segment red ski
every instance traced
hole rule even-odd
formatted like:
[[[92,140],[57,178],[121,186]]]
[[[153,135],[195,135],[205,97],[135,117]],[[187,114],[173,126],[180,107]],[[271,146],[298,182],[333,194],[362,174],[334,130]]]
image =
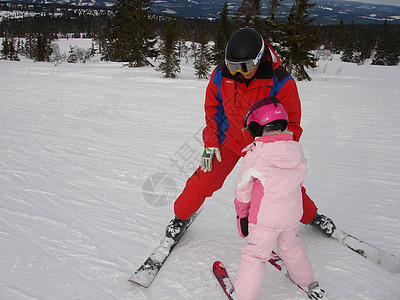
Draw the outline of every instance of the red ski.
[[[285,265],[283,261],[279,255],[274,251],[272,251],[271,257],[268,262],[280,271],[288,278],[290,279],[290,277]],[[304,288],[299,285],[298,285],[292,281],[297,287],[307,293],[307,292]]]
[[[213,272],[225,293],[230,300],[235,300],[236,298],[234,292],[234,288],[232,283],[229,277],[226,269],[222,262],[216,260],[213,264]]]
[[[230,300],[236,300],[236,298],[233,285],[230,279],[226,269],[222,262],[216,260],[213,265],[213,272],[225,293]],[[275,251],[272,251],[272,255],[268,262],[285,275],[294,284],[301,290],[311,299],[315,299],[328,300],[326,296],[324,295],[324,291],[321,289],[322,293],[318,293],[314,292],[309,293],[306,289],[292,281],[287,270],[283,260],[281,258]]]
[[[324,294],[325,291],[321,290],[323,294],[314,292],[309,293],[306,289],[292,281],[287,270],[283,260],[281,258],[275,251],[272,251],[271,258],[269,259],[269,263],[284,274],[287,278],[289,278],[293,284],[294,284],[305,293],[306,293],[309,298],[312,299],[317,299],[328,300],[328,299]]]

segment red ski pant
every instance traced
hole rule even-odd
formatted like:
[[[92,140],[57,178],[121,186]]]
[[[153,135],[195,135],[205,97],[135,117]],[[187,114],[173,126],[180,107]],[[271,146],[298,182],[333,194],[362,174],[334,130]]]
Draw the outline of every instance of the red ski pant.
[[[187,180],[186,185],[183,191],[174,203],[174,211],[176,216],[183,220],[186,220],[201,207],[207,197],[211,197],[213,193],[221,188],[226,178],[231,172],[237,163],[241,156],[227,148],[222,147],[220,150],[221,152],[222,162],[218,162],[215,158],[213,161],[213,167],[210,172],[204,173],[199,167],[191,177]],[[300,221],[304,224],[311,222],[317,211],[317,207],[307,194],[305,188],[302,188],[303,204],[303,215]]]

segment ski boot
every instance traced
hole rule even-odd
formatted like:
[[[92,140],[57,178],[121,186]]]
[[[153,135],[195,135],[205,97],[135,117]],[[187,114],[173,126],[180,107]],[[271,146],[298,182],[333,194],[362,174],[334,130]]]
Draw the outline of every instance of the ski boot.
[[[307,294],[310,299],[324,299],[324,297],[325,291],[319,287],[319,283],[315,281],[316,282],[311,283],[306,289]]]
[[[310,223],[312,225],[318,229],[320,231],[326,235],[330,237],[336,228],[336,227],[332,220],[324,215],[320,215],[317,213],[314,218]]]
[[[185,232],[187,228],[188,222],[189,224],[189,219],[185,221],[180,219],[176,217],[170,221],[166,228],[166,237],[170,237],[171,238],[176,242],[178,242],[181,237]]]

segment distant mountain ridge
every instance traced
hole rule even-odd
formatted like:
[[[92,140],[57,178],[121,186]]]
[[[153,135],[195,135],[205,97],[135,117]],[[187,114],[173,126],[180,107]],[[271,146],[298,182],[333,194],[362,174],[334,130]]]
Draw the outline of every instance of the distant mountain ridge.
[[[400,24],[400,6],[380,5],[337,0],[316,0],[316,5],[310,11],[315,18],[315,23],[320,24],[335,24],[339,23],[341,19],[347,24],[353,21],[357,24],[364,23],[383,23],[386,19],[389,24]],[[152,6],[152,12],[184,17],[217,19],[226,0],[155,0]],[[65,4],[83,6],[98,7],[109,8],[116,3],[116,0],[26,0],[22,2],[32,3]],[[228,3],[229,14],[233,15],[241,3],[241,0],[230,0]],[[282,4],[282,11],[287,12],[290,8],[292,1],[286,0]],[[267,1],[262,1],[262,14],[267,16]],[[20,1],[11,1],[15,3]]]

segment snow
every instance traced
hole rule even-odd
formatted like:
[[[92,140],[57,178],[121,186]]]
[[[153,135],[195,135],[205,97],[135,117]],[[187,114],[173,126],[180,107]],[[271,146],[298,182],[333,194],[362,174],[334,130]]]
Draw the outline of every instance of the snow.
[[[196,80],[191,62],[182,64],[182,72],[178,79],[165,79],[152,68],[128,69],[117,63],[106,63],[96,58],[88,63],[67,64],[36,63],[25,58],[18,62],[0,60],[0,299],[226,299],[211,271],[213,261],[221,259],[234,279],[240,256],[240,249],[247,242],[237,234],[233,202],[235,182],[240,164],[227,179],[223,188],[207,200],[201,213],[177,246],[148,290],[126,281],[161,241],[167,224],[173,216],[173,200],[180,191],[202,152],[201,130],[204,125],[203,101],[207,80]],[[309,163],[305,186],[321,212],[332,218],[340,229],[400,257],[400,156],[400,66],[388,67],[342,63],[335,55],[333,61],[320,61],[317,69],[309,71],[314,81],[298,83],[303,109],[302,124],[304,131],[301,141]],[[400,275],[390,273],[308,226],[302,225],[299,231],[314,269],[316,278],[327,292],[329,299],[400,299]],[[307,299],[301,291],[272,266],[268,265],[260,299]],[[63,40],[58,43],[67,53],[70,45],[91,47],[91,40]]]

